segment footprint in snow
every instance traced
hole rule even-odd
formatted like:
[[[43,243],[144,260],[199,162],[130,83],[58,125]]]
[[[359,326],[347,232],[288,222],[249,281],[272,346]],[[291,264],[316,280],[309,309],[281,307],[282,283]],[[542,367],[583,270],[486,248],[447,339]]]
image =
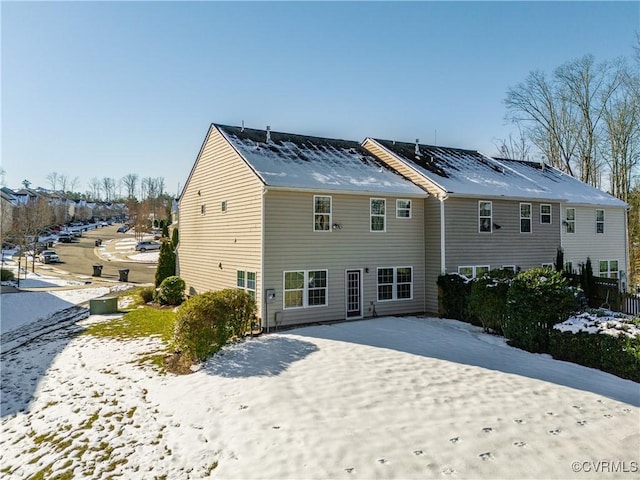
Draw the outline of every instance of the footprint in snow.
[[[546,414],[550,416],[554,416],[557,415],[553,412],[547,412]]]
[[[345,471],[350,474],[356,469],[353,467],[348,467],[350,468],[345,468]]]
[[[556,435],[560,434],[561,430],[559,429],[556,429],[548,431],[549,434]]]
[[[578,425],[583,426],[587,424],[587,421],[585,420],[580,420],[576,422]]]
[[[514,444],[513,445],[518,447],[522,447],[526,446],[526,443],[521,441],[517,441],[519,442],[514,442]]]
[[[628,408],[624,408],[623,411],[623,412],[628,413],[632,412],[630,411],[632,410]]]
[[[488,433],[492,432],[494,430],[490,427],[486,427],[482,429],[483,432]]]
[[[479,457],[484,461],[488,460],[493,457],[492,456],[491,452],[486,452],[479,454]]]
[[[280,429],[280,426],[273,426],[272,428],[276,430]]]
[[[522,419],[515,419],[514,422],[518,424],[522,424],[527,423]]]
[[[378,463],[383,464],[385,464],[389,462],[387,461],[383,458],[379,459],[378,458]]]
[[[452,443],[456,443],[460,441],[459,437],[455,437],[448,440]]]
[[[416,450],[412,453],[414,453],[414,455],[419,456],[424,454],[425,453],[421,450]]]
[[[611,418],[614,417],[610,414],[604,414],[603,416],[606,418]]]
[[[452,468],[445,468],[447,469],[443,469],[441,473],[445,475],[451,475],[455,473],[455,470]]]
[[[246,409],[249,407],[246,405],[240,405],[239,409],[242,410]]]

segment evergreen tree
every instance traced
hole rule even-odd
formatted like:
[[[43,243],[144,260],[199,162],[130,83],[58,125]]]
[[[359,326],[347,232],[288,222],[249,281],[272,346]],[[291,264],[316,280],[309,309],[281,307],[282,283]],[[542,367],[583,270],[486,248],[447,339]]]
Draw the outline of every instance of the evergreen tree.
[[[561,272],[564,270],[564,255],[562,247],[558,247],[557,252],[555,264],[554,266],[556,271]]]
[[[169,235],[168,228],[167,224],[163,224],[162,227],[162,237],[165,238],[169,238]]]
[[[164,240],[161,247],[155,277],[155,286],[158,287],[166,277],[175,276],[175,266],[176,260],[174,251],[172,247],[171,242]]]
[[[174,228],[172,234],[171,243],[174,250],[177,248],[179,240],[179,237],[178,228]]]

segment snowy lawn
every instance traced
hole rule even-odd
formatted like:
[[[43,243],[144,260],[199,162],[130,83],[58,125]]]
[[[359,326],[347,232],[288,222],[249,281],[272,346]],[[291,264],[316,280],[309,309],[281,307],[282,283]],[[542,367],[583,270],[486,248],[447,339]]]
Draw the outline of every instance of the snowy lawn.
[[[638,466],[640,447],[640,385],[603,372],[510,348],[501,338],[483,334],[481,329],[457,321],[408,317],[379,319],[302,328],[268,335],[229,346],[190,376],[161,375],[139,359],[164,348],[157,338],[121,341],[74,334],[82,328],[76,325],[45,335],[2,356],[2,419],[0,425],[0,472],[22,479],[37,473],[72,473],[74,478],[202,478],[211,475],[221,478],[555,478],[579,478],[574,469],[587,469],[600,461],[619,462],[628,470]],[[606,478],[633,478],[628,472],[608,473]],[[79,323],[103,322],[110,318],[93,316]]]

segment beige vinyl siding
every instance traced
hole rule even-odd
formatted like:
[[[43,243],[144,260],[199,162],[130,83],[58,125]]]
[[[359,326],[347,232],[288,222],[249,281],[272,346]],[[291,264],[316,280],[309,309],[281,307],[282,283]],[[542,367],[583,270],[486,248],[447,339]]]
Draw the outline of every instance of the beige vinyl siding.
[[[520,233],[520,202],[516,200],[476,199],[450,197],[445,201],[446,269],[448,273],[457,272],[459,266],[468,266],[489,265],[491,269],[500,268],[504,265],[514,265],[524,270],[555,261],[557,249],[561,244],[559,221],[560,208],[558,203],[551,203],[552,217],[552,224],[541,224],[539,220],[540,202],[525,201],[532,204],[532,233]],[[491,233],[479,233],[478,217],[479,201],[492,201],[492,223],[500,226],[500,229],[493,228]]]
[[[256,272],[256,300],[260,307],[262,287],[261,262],[262,238],[262,182],[213,126],[197,160],[180,200],[180,211],[178,259],[179,274],[186,282],[189,295],[236,286],[237,270]],[[227,201],[227,212],[222,212],[222,201]],[[201,215],[201,205],[205,205],[205,214]]]
[[[578,269],[580,264],[585,262],[588,256],[591,260],[594,274],[598,274],[599,260],[619,260],[619,270],[627,271],[625,216],[625,209],[595,206],[580,206],[567,204],[562,207],[562,216],[564,220],[566,208],[575,208],[575,233],[567,235],[565,225],[561,226],[565,262],[572,262],[574,270]],[[604,234],[596,234],[596,209],[603,209],[605,213],[605,219]]]
[[[395,213],[395,200],[406,196],[357,195],[322,192],[300,192],[268,190],[265,197],[265,239],[264,288],[273,288],[276,292],[276,302],[269,306],[269,325],[273,328],[276,311],[280,325],[344,319],[346,315],[345,284],[345,269],[362,269],[363,300],[363,317],[373,316],[372,302],[374,302],[377,315],[424,312],[424,223],[423,198],[412,198],[412,219],[397,219]],[[283,271],[328,270],[328,306],[293,309],[283,309]],[[413,300],[377,302],[377,267],[413,266]],[[332,196],[332,222],[339,224],[341,228],[325,232],[313,232],[313,194]],[[370,232],[370,198],[386,198],[386,232]]]
[[[426,300],[425,311],[432,313],[438,313],[438,292],[437,281],[438,277],[441,273],[441,224],[440,220],[441,216],[441,201],[432,196],[425,200],[425,215],[424,219],[425,231],[425,292]]]

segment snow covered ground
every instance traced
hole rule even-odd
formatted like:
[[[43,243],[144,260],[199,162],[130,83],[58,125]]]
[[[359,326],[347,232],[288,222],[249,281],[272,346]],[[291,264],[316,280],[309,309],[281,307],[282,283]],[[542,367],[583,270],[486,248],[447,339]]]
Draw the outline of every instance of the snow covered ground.
[[[571,317],[563,323],[555,325],[554,329],[575,333],[579,332],[608,334],[613,336],[624,335],[635,337],[640,334],[640,323],[638,319],[624,314],[604,309],[600,309],[592,312],[584,312],[576,316]]]
[[[46,468],[55,473],[73,472],[73,478],[204,478],[210,474],[222,478],[357,478],[567,478],[596,468],[608,478],[637,478],[640,459],[640,385],[609,374],[511,348],[501,338],[484,334],[481,329],[455,321],[419,317],[388,318],[308,327],[267,335],[229,346],[190,376],[161,375],[139,359],[163,347],[157,338],[123,341],[74,335],[87,323],[106,321],[114,317],[94,316],[37,338],[2,355],[2,414],[0,424],[0,471],[12,478],[26,478]],[[617,473],[601,462],[616,462]]]

